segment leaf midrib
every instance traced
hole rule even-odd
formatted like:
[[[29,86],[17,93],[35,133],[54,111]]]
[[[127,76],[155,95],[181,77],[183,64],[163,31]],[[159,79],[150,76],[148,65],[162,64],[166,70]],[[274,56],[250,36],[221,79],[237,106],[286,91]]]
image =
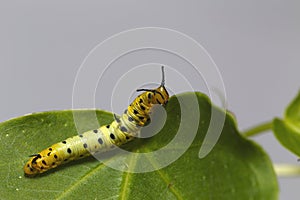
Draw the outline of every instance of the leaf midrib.
[[[75,183],[71,185],[65,190],[60,194],[59,195],[59,196],[55,198],[58,199],[63,199],[63,197],[64,197],[72,191],[77,187],[79,186],[79,184],[83,182],[87,179],[91,177],[94,173],[98,172],[101,168],[105,167],[105,165],[103,164],[101,164],[92,169],[82,177],[80,177],[80,179],[76,181],[73,182]],[[106,161],[107,162],[109,162],[113,159],[111,158]]]
[[[125,180],[123,179],[124,181],[122,185],[121,183],[120,194],[120,199],[125,200],[127,199],[129,192],[128,194],[128,190],[126,190],[126,189],[129,184],[130,179],[131,181],[132,173],[127,172],[123,172],[127,175],[125,175]],[[137,160],[136,156],[132,156],[129,163],[129,166],[133,166],[134,167],[137,161]],[[132,154],[135,155],[137,154]]]
[[[163,170],[159,169],[160,170],[155,170],[156,174],[157,172],[160,178],[161,176],[161,180],[167,184],[165,185],[169,185],[170,184],[170,180],[168,178],[167,174],[164,173]],[[170,191],[174,194],[176,198],[181,200],[185,199],[180,195],[180,193],[176,188],[175,186],[171,186],[173,187],[169,187]],[[158,167],[154,161],[154,160],[150,158],[147,155],[146,157],[152,165],[154,168],[158,168]],[[147,150],[151,150],[149,149],[147,148]]]

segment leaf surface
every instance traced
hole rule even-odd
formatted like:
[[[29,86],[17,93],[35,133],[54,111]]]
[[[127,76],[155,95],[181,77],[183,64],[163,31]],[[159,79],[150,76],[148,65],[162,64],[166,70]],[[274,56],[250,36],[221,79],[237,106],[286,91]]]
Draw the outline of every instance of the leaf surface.
[[[300,91],[299,93],[295,99],[290,103],[285,112],[284,119],[276,118],[273,121],[273,131],[276,137],[283,146],[284,146],[292,152],[299,156],[300,156]]]
[[[189,199],[231,199],[277,199],[278,191],[277,180],[269,158],[261,148],[253,142],[246,139],[238,133],[235,123],[231,116],[227,115],[221,136],[211,152],[204,159],[199,159],[198,154],[210,122],[211,108],[221,112],[218,108],[212,107],[208,98],[200,93],[196,93],[199,105],[200,115],[197,134],[192,143],[183,154],[176,161],[165,167],[155,171],[144,173],[130,173],[117,170],[108,167],[92,157],[72,162],[52,170],[34,178],[26,178],[23,174],[23,166],[28,159],[28,155],[37,153],[51,145],[73,135],[78,134],[74,124],[73,114],[80,115],[83,128],[79,132],[97,128],[97,124],[91,122],[90,117],[96,114],[100,124],[110,123],[113,119],[111,113],[97,110],[58,111],[37,113],[9,120],[0,124],[0,151],[2,155],[0,162],[0,177],[2,181],[0,188],[1,199],[59,199]],[[133,152],[151,152],[167,145],[175,136],[180,122],[181,114],[180,109],[185,109],[192,118],[195,108],[188,104],[179,105],[178,98],[189,100],[194,93],[184,93],[171,98],[166,107],[167,119],[163,129],[153,137],[136,139],[124,147]],[[133,156],[125,161],[124,168],[134,168],[140,161]],[[123,156],[118,154],[113,156],[107,156],[106,161],[112,163]],[[186,134],[190,133],[190,127],[196,124],[183,127]],[[156,166],[155,162],[149,158],[149,164]],[[179,144],[177,148],[185,148]],[[168,153],[173,153],[170,148]]]

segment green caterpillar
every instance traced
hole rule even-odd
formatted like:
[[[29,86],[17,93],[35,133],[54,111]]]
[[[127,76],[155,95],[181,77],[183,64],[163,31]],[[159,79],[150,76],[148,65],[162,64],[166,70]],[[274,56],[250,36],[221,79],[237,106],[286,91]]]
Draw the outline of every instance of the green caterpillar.
[[[139,134],[141,128],[149,122],[150,118],[149,114],[152,107],[155,104],[165,105],[168,101],[169,95],[164,85],[165,85],[164,67],[162,65],[162,81],[160,86],[155,89],[139,89],[136,91],[145,91],[137,97],[133,101],[124,112],[121,117],[114,116],[115,120],[110,124],[102,126],[97,129],[88,131],[80,135],[74,136],[53,145],[37,154],[32,155],[30,160],[24,165],[24,172],[26,176],[30,176],[45,172],[48,170],[70,161],[75,160],[98,153],[108,151],[116,146],[120,146],[130,141]]]

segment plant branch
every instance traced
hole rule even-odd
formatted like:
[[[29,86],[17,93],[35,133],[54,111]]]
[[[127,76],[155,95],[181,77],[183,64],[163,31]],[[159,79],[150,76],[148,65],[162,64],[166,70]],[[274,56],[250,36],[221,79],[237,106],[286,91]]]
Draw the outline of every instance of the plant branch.
[[[258,125],[251,128],[250,128],[242,133],[244,136],[248,137],[260,134],[260,133],[268,131],[272,129],[273,121],[269,121]]]
[[[277,175],[277,176],[281,177],[285,177],[298,176],[300,175],[300,167],[299,165],[285,164],[274,164],[274,169]]]

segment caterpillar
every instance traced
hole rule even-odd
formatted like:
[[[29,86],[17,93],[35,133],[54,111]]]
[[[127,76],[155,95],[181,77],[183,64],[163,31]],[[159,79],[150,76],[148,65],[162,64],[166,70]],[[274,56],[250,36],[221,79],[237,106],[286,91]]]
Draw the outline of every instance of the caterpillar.
[[[47,171],[70,161],[75,160],[99,153],[111,150],[116,146],[120,146],[132,140],[139,135],[141,128],[150,122],[150,112],[154,104],[166,105],[169,98],[169,94],[165,87],[165,83],[164,66],[161,67],[162,73],[162,80],[160,86],[155,89],[137,89],[136,92],[143,92],[135,98],[133,102],[128,107],[121,116],[114,115],[114,119],[110,124],[104,125],[97,129],[88,131],[82,134],[74,136],[53,145],[37,154],[33,154],[29,160],[24,166],[24,170],[25,176],[33,176]]]

